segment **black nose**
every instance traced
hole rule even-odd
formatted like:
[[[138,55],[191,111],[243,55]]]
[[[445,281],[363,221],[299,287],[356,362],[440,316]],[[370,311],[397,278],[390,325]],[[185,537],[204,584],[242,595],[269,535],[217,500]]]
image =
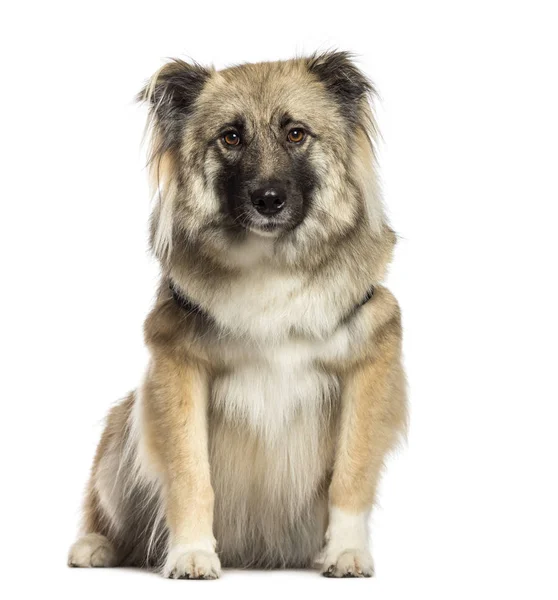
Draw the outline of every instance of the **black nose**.
[[[252,203],[260,214],[268,216],[275,215],[283,209],[285,205],[285,192],[283,188],[276,186],[272,187],[266,187],[260,188],[254,191],[251,196]]]

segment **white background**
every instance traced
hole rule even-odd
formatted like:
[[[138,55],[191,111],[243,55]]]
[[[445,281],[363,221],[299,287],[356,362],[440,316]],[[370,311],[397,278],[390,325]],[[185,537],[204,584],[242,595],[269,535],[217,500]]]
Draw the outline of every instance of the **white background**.
[[[1,473],[1,594],[5,597],[111,598],[216,597],[407,598],[557,598],[557,457],[557,256],[558,152],[557,21],[552,2],[354,2],[153,2],[5,2],[0,17],[1,221]],[[81,496],[107,407],[136,385],[146,361],[141,324],[153,298],[158,268],[147,253],[148,196],[141,142],[145,113],[132,102],[135,93],[166,56],[182,56],[217,65],[280,58],[331,47],[353,50],[379,89],[378,119],[384,138],[381,154],[383,184],[393,226],[401,237],[388,282],[403,307],[406,363],[410,382],[411,420],[409,442],[390,460],[372,530],[377,576],[372,580],[327,580],[312,572],[226,572],[218,582],[167,581],[154,574],[133,570],[71,570],[65,567],[67,550],[76,532]]]

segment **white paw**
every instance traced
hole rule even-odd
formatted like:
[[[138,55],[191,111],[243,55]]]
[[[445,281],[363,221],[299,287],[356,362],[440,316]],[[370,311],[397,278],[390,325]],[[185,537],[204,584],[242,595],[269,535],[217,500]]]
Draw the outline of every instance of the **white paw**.
[[[371,577],[374,571],[372,558],[368,550],[368,512],[352,513],[334,506],[330,506],[329,515],[330,519],[328,529],[325,536],[326,544],[318,560],[322,566],[322,574],[328,577]]]
[[[105,536],[99,534],[91,533],[78,539],[73,545],[70,550],[68,560],[68,565],[72,567],[108,567],[115,566],[117,560],[116,553],[112,544]]]
[[[322,574],[327,577],[341,578],[342,577],[370,577],[374,574],[374,570],[372,558],[369,552],[365,550],[353,549],[349,549],[333,553],[326,550],[322,565]]]
[[[170,551],[163,569],[163,575],[168,578],[179,579],[217,579],[220,575],[221,568],[219,559],[216,553],[212,550],[205,550],[176,547]]]

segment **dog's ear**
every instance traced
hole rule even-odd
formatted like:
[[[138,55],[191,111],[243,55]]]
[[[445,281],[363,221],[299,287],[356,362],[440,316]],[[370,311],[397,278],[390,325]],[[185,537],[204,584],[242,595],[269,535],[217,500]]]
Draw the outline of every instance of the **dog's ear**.
[[[138,101],[146,101],[149,105],[151,124],[153,128],[157,130],[158,141],[161,146],[157,150],[163,152],[176,146],[180,139],[180,135],[186,119],[193,109],[196,100],[211,75],[211,71],[195,63],[191,64],[179,59],[173,59],[156,72],[150,79],[145,87],[138,95]]]
[[[174,207],[177,195],[178,185],[179,160],[178,151],[188,117],[194,109],[195,102],[213,71],[196,64],[190,64],[180,60],[172,60],[156,72],[138,95],[137,100],[149,104],[149,116],[147,127],[149,142],[148,160],[152,194],[158,200],[152,216],[151,235],[152,248],[159,259],[165,261],[172,251],[173,237]]]
[[[343,109],[344,114],[353,122],[358,122],[361,102],[374,92],[374,87],[370,81],[354,63],[351,53],[340,51],[319,54],[315,54],[308,59],[308,68],[325,86],[328,91],[332,94]]]
[[[365,205],[368,221],[378,240],[382,240],[386,248],[391,248],[391,234],[386,220],[375,164],[375,149],[378,133],[372,107],[369,101],[376,94],[373,84],[354,63],[351,53],[346,52],[329,52],[311,56],[308,60],[308,70],[315,75],[333,97],[343,116],[355,130],[353,149],[353,176],[359,185]]]

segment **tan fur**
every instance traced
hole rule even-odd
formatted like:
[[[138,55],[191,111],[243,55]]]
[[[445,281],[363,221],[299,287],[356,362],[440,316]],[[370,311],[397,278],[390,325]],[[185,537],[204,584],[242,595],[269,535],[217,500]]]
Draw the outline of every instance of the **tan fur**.
[[[219,576],[219,556],[224,566],[302,567],[312,565],[321,550],[322,570],[330,576],[371,576],[373,569],[367,541],[367,523],[385,458],[404,431],[406,419],[405,383],[401,362],[401,318],[396,300],[381,283],[396,239],[386,222],[374,165],[374,123],[367,103],[359,107],[360,122],[353,133],[335,100],[302,58],[292,61],[238,66],[218,72],[210,69],[183,131],[179,149],[156,152],[163,130],[153,109],[153,172],[159,192],[153,218],[152,243],[164,271],[155,305],[145,323],[145,338],[152,358],[142,386],[110,412],[94,463],[86,499],[83,537],[72,548],[69,561],[72,565],[156,564],[170,577],[211,578]],[[213,184],[220,163],[215,147],[205,145],[221,122],[241,112],[255,132],[274,126],[278,106],[313,125],[317,135],[308,157],[322,182],[305,219],[297,229],[273,239],[247,231],[239,240],[228,237]],[[174,300],[168,286],[169,277],[204,313],[184,310]],[[162,79],[189,67],[179,62],[157,73],[146,90],[153,95]],[[271,141],[262,144],[261,168],[273,174],[275,157]],[[355,309],[372,284],[375,294],[364,306]]]
[[[405,390],[404,377],[400,364],[400,348],[401,328],[398,310],[379,327],[372,339],[368,355],[344,375],[343,407],[333,476],[329,492],[330,503],[348,511],[361,512],[373,504],[379,477],[388,451],[392,448],[405,425]]]
[[[106,532],[108,527],[107,519],[100,505],[99,493],[95,490],[94,484],[100,468],[100,464],[103,458],[116,447],[121,447],[123,434],[126,430],[134,398],[133,392],[123,401],[111,409],[107,417],[106,424],[93,462],[92,475],[88,487],[84,507],[82,530],[86,533]]]
[[[144,389],[144,418],[150,429],[146,434],[151,443],[152,461],[162,467],[167,510],[167,522],[173,540],[178,540],[182,543],[189,543],[205,536],[212,538],[213,493],[211,488],[207,455],[207,431],[206,418],[208,387],[205,372],[197,365],[160,356],[152,364]],[[189,512],[192,516],[185,522],[184,515]]]

